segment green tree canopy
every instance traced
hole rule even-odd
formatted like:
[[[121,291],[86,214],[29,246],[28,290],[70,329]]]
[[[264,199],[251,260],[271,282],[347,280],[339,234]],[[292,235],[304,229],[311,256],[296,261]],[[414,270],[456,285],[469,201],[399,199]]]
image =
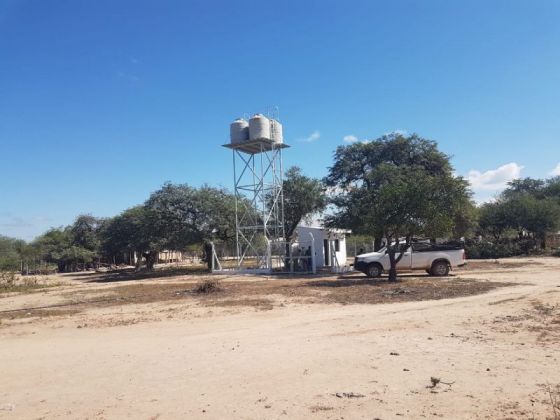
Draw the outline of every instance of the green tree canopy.
[[[107,221],[101,232],[101,248],[104,254],[108,256],[113,256],[120,253],[131,253],[136,252],[141,255],[152,249],[158,249],[161,240],[152,227],[147,208],[143,206],[135,206],[127,210]]]
[[[417,135],[407,136],[392,134],[367,143],[360,143],[339,147],[335,154],[335,164],[330,169],[326,184],[340,190],[333,200],[336,210],[333,215],[327,218],[328,224],[349,228],[359,234],[370,234],[374,236],[386,238],[389,244],[388,251],[391,263],[390,280],[396,280],[396,265],[402,256],[404,251],[397,253],[400,238],[405,238],[408,245],[413,236],[437,237],[451,234],[458,216],[463,210],[464,203],[470,202],[470,193],[467,182],[463,178],[454,176],[449,157],[438,150],[435,142],[421,138]]]
[[[21,265],[22,256],[24,253],[27,246],[25,241],[0,235],[0,271],[14,271],[20,269]]]
[[[327,202],[325,187],[321,180],[308,177],[303,174],[300,168],[294,166],[287,170],[283,183],[284,203],[285,235],[288,240],[292,239],[295,230],[302,220],[325,209]]]

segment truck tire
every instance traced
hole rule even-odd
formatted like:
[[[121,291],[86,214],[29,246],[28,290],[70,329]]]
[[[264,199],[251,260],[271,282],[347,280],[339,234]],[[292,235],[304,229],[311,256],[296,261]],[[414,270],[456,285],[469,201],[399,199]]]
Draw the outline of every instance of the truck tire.
[[[367,266],[366,271],[366,275],[369,277],[375,278],[380,277],[383,271],[382,267],[379,264],[375,263],[371,263]]]
[[[448,276],[450,269],[449,264],[447,261],[443,260],[438,260],[440,261],[435,261],[432,265],[430,272],[431,276]]]

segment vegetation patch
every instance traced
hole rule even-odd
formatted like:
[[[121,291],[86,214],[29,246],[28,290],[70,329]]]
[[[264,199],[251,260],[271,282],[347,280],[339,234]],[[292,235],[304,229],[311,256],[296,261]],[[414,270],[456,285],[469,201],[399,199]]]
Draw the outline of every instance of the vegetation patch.
[[[492,322],[496,330],[503,333],[515,333],[521,329],[537,333],[537,341],[543,343],[556,343],[560,342],[560,304],[546,304],[539,300],[533,300],[529,307],[518,313],[514,314],[496,317]]]
[[[4,320],[13,320],[29,318],[45,318],[69,315],[73,315],[82,311],[78,308],[60,307],[62,308],[47,308],[27,309],[14,311],[0,312],[0,322]]]
[[[214,277],[201,278],[196,285],[183,282],[166,282],[136,283],[112,286],[107,289],[74,290],[62,293],[69,300],[55,305],[33,308],[23,308],[6,311],[1,315],[0,319],[40,318],[75,314],[91,308],[112,307],[133,304],[146,304],[158,302],[178,303],[206,307],[250,307],[260,310],[273,310],[275,300],[282,306],[287,303],[304,304],[374,304],[443,299],[474,295],[486,292],[495,288],[513,285],[513,283],[494,282],[451,278],[407,277],[397,283],[379,279],[373,280],[356,275],[341,277],[325,277],[314,280],[286,278],[264,279],[260,281],[235,281],[221,282]]]
[[[0,272],[0,294],[9,293],[31,293],[36,291],[42,289],[58,286],[61,284],[59,283],[48,283],[49,277],[40,280],[34,276],[30,277],[20,276],[14,272]]]
[[[219,292],[223,290],[220,283],[219,279],[212,278],[208,278],[199,281],[194,288],[193,291],[198,294],[210,294]]]
[[[465,266],[457,267],[453,270],[460,272],[486,270],[501,270],[505,269],[512,270],[519,268],[523,268],[533,266],[543,266],[544,263],[536,261],[506,261],[495,259],[490,260],[474,261],[469,260]]]
[[[239,299],[231,299],[217,300],[209,302],[204,302],[204,306],[227,307],[252,307],[258,310],[272,310],[274,306],[273,301],[269,299],[245,298]]]

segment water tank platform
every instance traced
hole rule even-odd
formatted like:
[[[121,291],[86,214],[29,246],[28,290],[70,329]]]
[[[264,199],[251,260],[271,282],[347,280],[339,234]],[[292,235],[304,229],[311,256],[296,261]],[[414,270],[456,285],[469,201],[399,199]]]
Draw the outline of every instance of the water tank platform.
[[[272,140],[263,138],[263,139],[254,140],[246,141],[238,143],[233,143],[225,144],[222,146],[228,148],[251,154],[255,154],[276,149],[281,149],[291,147],[284,143],[279,143]]]

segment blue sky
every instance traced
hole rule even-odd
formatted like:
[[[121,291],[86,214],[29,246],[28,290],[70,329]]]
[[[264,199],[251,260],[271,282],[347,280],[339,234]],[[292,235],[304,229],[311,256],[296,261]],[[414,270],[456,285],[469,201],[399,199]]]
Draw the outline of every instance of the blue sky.
[[[450,1],[446,0],[344,1],[124,1],[26,1],[0,0],[0,234],[31,239],[49,227],[71,223],[80,212],[108,217],[143,201],[165,181],[198,185],[204,183],[232,187],[231,152],[219,146],[227,141],[229,122],[240,115],[258,111],[269,105],[279,106],[287,142],[292,146],[285,154],[284,166],[300,165],[307,175],[324,177],[336,147],[350,141],[370,139],[399,129],[436,140],[442,150],[452,156],[457,173],[471,178],[478,201],[494,197],[508,179],[519,176],[548,177],[560,162],[560,1]]]

